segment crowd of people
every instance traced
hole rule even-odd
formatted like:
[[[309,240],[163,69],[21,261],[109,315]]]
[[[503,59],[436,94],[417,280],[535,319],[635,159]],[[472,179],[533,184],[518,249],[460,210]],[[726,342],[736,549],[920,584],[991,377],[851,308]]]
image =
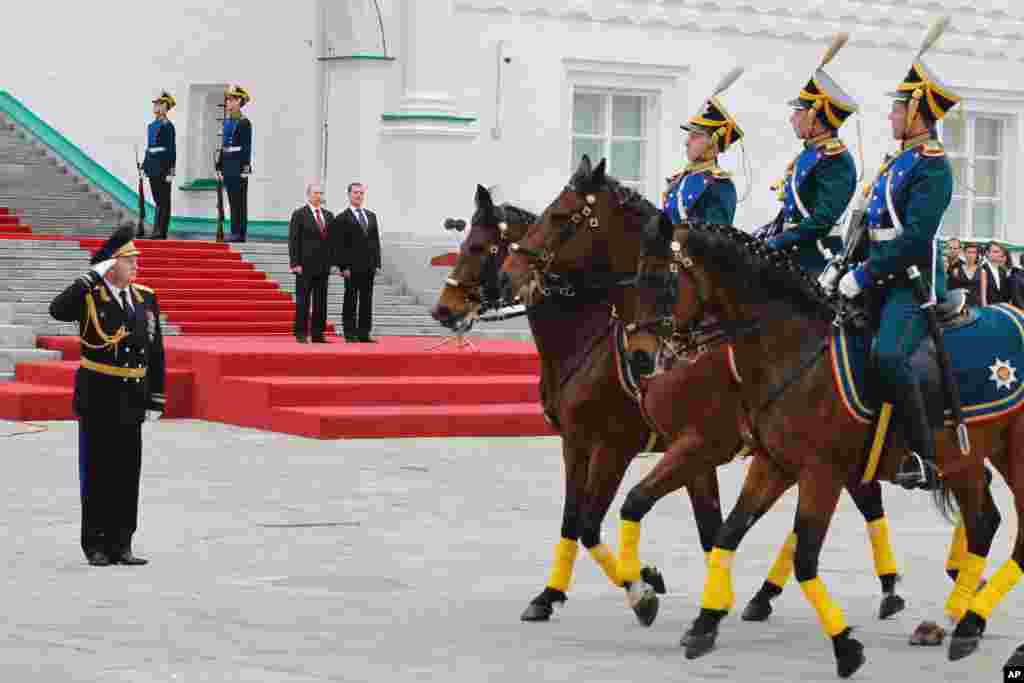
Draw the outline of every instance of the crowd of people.
[[[1016,264],[1007,248],[996,242],[985,245],[970,243],[963,246],[958,238],[950,238],[945,245],[945,263],[948,289],[966,289],[968,305],[983,306],[1001,303],[1009,303],[1024,309],[1024,273],[1019,256]]]

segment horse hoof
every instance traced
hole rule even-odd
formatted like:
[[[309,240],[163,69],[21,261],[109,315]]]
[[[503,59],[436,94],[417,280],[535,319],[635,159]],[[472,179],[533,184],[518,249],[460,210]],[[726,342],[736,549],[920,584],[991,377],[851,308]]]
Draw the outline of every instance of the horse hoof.
[[[882,620],[886,619],[900,612],[905,608],[906,604],[903,598],[896,594],[892,593],[885,596],[880,605],[878,618]]]
[[[769,600],[756,597],[748,602],[741,616],[743,621],[760,622],[766,621],[773,611],[773,609]]]
[[[955,636],[951,638],[948,655],[950,661],[956,661],[964,658],[970,655],[978,648],[980,640],[980,636],[969,636],[965,637]]]
[[[647,589],[640,598],[632,607],[633,610],[639,622],[642,626],[649,627],[653,624],[657,616],[659,609],[659,600],[654,591]]]
[[[652,566],[648,567],[644,566],[641,570],[641,580],[653,589],[655,593],[661,595],[666,594],[666,586],[662,575],[658,569]]]
[[[714,649],[717,636],[717,631],[713,631],[705,634],[696,634],[691,631],[686,632],[681,639],[680,644],[685,647],[685,657],[690,660],[698,658],[710,652]]]
[[[848,678],[860,668],[865,662],[866,658],[863,652],[863,645],[855,639],[847,637],[836,645],[837,675],[841,678]]]
[[[521,615],[521,621],[528,622],[541,622],[549,620],[553,613],[553,609],[550,605],[530,603]]]
[[[946,633],[945,629],[934,621],[925,621],[918,626],[913,633],[909,641],[909,645],[924,646],[937,646],[941,645],[945,637]]]

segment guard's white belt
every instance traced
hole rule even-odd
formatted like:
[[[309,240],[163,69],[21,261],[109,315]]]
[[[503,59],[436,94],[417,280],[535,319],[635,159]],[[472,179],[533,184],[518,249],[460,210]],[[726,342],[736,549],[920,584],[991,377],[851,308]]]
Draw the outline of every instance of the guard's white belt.
[[[873,228],[869,229],[869,234],[871,241],[879,242],[889,241],[898,238],[903,231],[897,227],[890,227],[888,228]]]
[[[224,147],[224,151],[227,152],[238,152],[242,150],[242,146],[230,146],[228,147]]]
[[[153,153],[162,152],[166,150],[166,148],[164,147],[150,147],[149,146],[148,151]]]

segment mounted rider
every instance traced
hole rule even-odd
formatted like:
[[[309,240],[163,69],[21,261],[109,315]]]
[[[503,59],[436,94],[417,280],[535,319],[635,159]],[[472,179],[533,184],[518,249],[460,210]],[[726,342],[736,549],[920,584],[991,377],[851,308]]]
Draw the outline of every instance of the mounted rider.
[[[743,137],[743,132],[717,96],[731,85],[742,73],[742,68],[736,68],[726,75],[703,105],[701,110],[679,127],[689,133],[686,144],[687,166],[667,179],[668,187],[662,198],[663,213],[675,225],[685,221],[711,224],[732,225],[737,203],[737,193],[729,173],[718,167],[718,156]]]
[[[935,446],[921,388],[910,367],[910,357],[928,333],[926,313],[921,309],[945,298],[946,282],[937,233],[952,197],[953,175],[942,144],[937,138],[935,126],[961,98],[943,84],[919,58],[945,29],[948,19],[934,26],[904,79],[890,95],[894,100],[889,117],[895,139],[901,142],[899,153],[886,157],[872,186],[865,188],[867,238],[867,259],[841,277],[838,288],[843,297],[852,299],[867,290],[881,307],[880,323],[875,352],[882,398],[901,419],[912,454],[902,461],[895,482],[909,488],[930,488],[934,482]],[[913,279],[917,272],[930,296],[928,303],[916,300]]]
[[[824,269],[826,262],[841,245],[841,238],[828,236],[845,211],[856,188],[857,172],[853,158],[838,135],[839,130],[848,118],[858,110],[858,105],[823,68],[847,42],[849,35],[842,33],[835,37],[819,66],[797,98],[788,102],[793,109],[790,122],[797,137],[804,141],[804,149],[787,167],[784,177],[772,186],[783,205],[775,219],[755,232],[755,236],[767,241],[769,249],[794,251],[801,267],[815,275]]]

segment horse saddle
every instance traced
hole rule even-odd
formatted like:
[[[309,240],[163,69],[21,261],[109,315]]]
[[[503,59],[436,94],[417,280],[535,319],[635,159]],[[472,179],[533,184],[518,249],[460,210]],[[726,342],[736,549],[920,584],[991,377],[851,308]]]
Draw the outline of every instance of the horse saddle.
[[[1017,409],[1024,403],[1024,386],[1016,372],[1024,365],[1024,312],[1006,303],[981,308],[965,307],[964,290],[954,290],[936,310],[960,395],[964,420],[969,423],[994,418]],[[834,379],[844,404],[853,418],[866,424],[874,423],[880,403],[872,352],[874,334],[844,327],[835,332],[830,345]],[[932,426],[952,424],[951,410],[947,404],[933,340],[927,336],[910,358],[911,367],[920,384]]]

